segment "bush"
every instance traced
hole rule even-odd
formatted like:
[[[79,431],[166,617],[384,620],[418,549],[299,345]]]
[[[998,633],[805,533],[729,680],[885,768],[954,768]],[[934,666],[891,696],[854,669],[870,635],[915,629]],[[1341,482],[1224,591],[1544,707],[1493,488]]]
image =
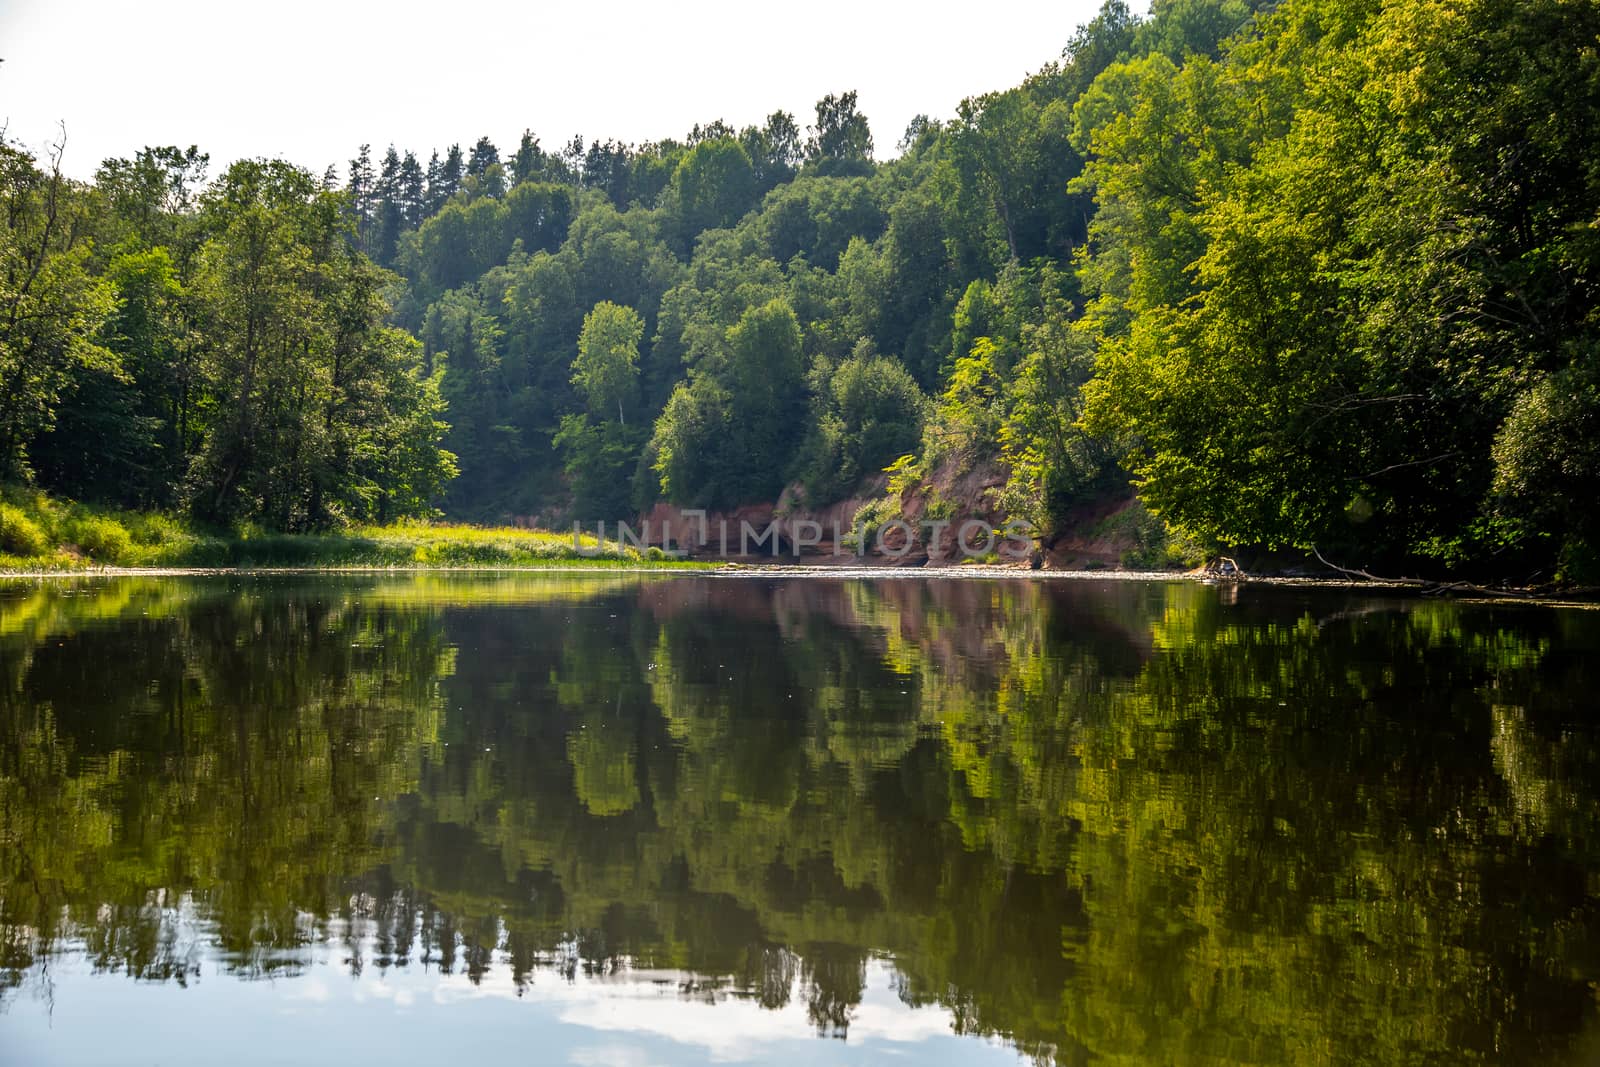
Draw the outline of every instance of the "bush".
[[[0,504],[0,552],[17,556],[26,557],[43,555],[50,547],[49,540],[42,529],[20,509],[8,504]]]
[[[133,541],[128,531],[116,520],[99,516],[90,516],[78,520],[73,527],[73,541],[84,554],[101,563],[113,563],[126,557],[132,548]]]
[[[129,534],[134,544],[142,546],[157,546],[181,543],[186,537],[185,531],[179,522],[169,516],[159,513],[149,513],[130,517],[126,523]]]
[[[1141,501],[1135,500],[1131,506],[1106,518],[1093,531],[1095,536],[1125,539],[1133,543],[1119,555],[1120,567],[1133,570],[1158,570],[1195,567],[1204,562],[1205,554],[1201,546],[1180,532],[1170,529],[1161,518],[1149,511]]]

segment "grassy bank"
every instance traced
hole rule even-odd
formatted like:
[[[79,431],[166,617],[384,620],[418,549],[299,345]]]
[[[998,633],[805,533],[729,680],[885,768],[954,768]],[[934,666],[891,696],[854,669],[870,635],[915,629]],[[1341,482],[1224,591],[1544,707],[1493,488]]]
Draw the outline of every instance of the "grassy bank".
[[[339,568],[366,567],[445,568],[498,566],[521,567],[580,564],[602,566],[694,566],[669,560],[655,550],[646,552],[585,536],[578,551],[571,535],[536,530],[406,522],[382,526],[365,526],[314,534],[281,534],[252,529],[208,531],[173,515],[110,510],[57,500],[38,492],[13,488],[0,491],[0,572],[81,571],[103,567],[162,568],[274,567]]]

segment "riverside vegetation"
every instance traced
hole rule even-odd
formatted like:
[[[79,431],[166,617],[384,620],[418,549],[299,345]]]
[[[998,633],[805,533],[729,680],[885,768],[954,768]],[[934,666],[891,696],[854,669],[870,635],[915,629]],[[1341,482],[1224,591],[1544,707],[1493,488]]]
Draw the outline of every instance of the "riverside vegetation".
[[[20,487],[1,518],[9,556],[58,560],[60,544],[145,562],[166,559],[168,519],[113,520],[112,511],[182,515],[175,537],[324,534],[406,550],[366,530],[407,518],[537,516],[543,525],[633,515],[657,502],[716,508],[773,500],[789,485],[813,508],[845,499],[891,463],[903,493],[872,505],[875,518],[980,466],[999,471],[990,508],[1062,532],[1087,505],[1136,495],[1162,537],[1210,551],[1243,547],[1323,556],[1380,570],[1546,581],[1593,581],[1600,540],[1600,6],[1566,0],[1156,0],[1146,18],[1113,0],[1023,84],[965,100],[955,116],[914,120],[884,163],[853,92],[823,98],[808,129],[783,111],[744,129],[705,121],[684,137],[635,146],[577,136],[551,151],[531,131],[505,153],[487,137],[427,154],[393,146],[319,175],[282,161],[238,160],[214,174],[199,148],[155,147],[101,164],[90,183],[63,176],[60,144],[37,157],[13,143],[0,150],[0,481]],[[55,529],[17,503],[37,489],[71,501],[72,530]]]
[[[404,520],[381,525],[355,524],[313,533],[281,533],[247,523],[219,535],[178,517],[156,512],[124,512],[56,502],[43,495],[11,491],[0,504],[0,571],[75,571],[86,567],[197,568],[245,567],[398,568],[536,567],[552,565],[693,567],[697,564],[670,560],[657,549],[641,549],[594,537],[515,528],[491,528]]]

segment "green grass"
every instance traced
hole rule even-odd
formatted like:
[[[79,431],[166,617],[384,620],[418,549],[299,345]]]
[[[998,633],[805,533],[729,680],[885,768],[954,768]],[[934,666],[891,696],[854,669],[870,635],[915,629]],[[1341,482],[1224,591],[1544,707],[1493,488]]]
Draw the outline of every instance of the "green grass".
[[[433,569],[563,566],[687,567],[706,566],[671,560],[654,548],[645,552],[585,535],[576,549],[572,535],[519,528],[489,528],[466,525],[405,522],[312,534],[281,534],[250,528],[218,533],[200,529],[177,516],[99,508],[57,500],[29,489],[0,489],[0,572],[76,572],[108,566],[142,568],[388,568]]]

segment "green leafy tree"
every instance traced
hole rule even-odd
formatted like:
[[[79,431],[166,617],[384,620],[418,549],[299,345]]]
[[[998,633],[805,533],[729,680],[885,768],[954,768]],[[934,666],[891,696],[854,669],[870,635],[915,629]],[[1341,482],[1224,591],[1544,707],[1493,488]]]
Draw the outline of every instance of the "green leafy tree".
[[[657,421],[650,450],[663,494],[676,501],[720,507],[775,497],[783,484],[804,433],[804,392],[800,327],[793,311],[781,298],[747,310],[698,363],[688,384],[679,384]]]
[[[588,402],[591,413],[608,415],[615,408],[619,425],[626,425],[625,406],[633,397],[638,380],[638,347],[644,332],[644,322],[633,309],[608,302],[600,302],[586,315],[578,342],[578,354],[572,365],[572,382]]]
[[[1545,439],[1553,423],[1583,424],[1584,400],[1554,405],[1548,381],[1562,380],[1581,399],[1591,302],[1582,284],[1595,263],[1580,227],[1594,174],[1570,162],[1599,97],[1556,87],[1598,84],[1593,62],[1557,59],[1555,42],[1594,32],[1588,9],[1481,2],[1451,16],[1422,3],[1375,10],[1353,6],[1288,5],[1261,23],[1261,39],[1235,46],[1222,66],[1192,57],[1175,78],[1162,55],[1109,71],[1078,107],[1098,160],[1088,174],[1103,201],[1095,225],[1106,247],[1088,273],[1108,335],[1088,408],[1089,424],[1132,443],[1131,464],[1152,507],[1202,536],[1233,543],[1360,548],[1382,558],[1463,560],[1538,543],[1529,486],[1550,483],[1532,475],[1518,438]],[[1510,464],[1496,482],[1496,456]],[[1531,67],[1514,58],[1547,56]]]
[[[793,116],[789,112],[778,111],[771,114],[762,127],[750,126],[741,131],[739,139],[752,163],[757,189],[764,193],[794,177],[804,160],[804,153],[799,129]]]
[[[871,161],[873,142],[867,118],[857,110],[857,92],[852,90],[838,94],[829,94],[815,104],[815,125],[810,128],[810,137],[807,147],[807,161],[821,173],[857,173]]]
[[[34,437],[52,427],[64,391],[80,368],[120,375],[117,359],[101,342],[99,330],[113,307],[113,289],[89,270],[90,246],[83,239],[86,195],[60,172],[61,145],[53,148],[47,171],[39,168],[31,154],[0,140],[0,310],[0,480],[21,480],[29,477],[28,448]]]
[[[68,403],[59,404],[52,429],[36,438],[32,449],[39,478],[54,490],[78,499],[147,506],[175,507],[188,463],[198,444],[198,415],[207,400],[199,378],[199,354],[204,343],[192,326],[197,308],[166,245],[142,249],[131,239],[112,255],[101,278],[115,291],[117,303],[100,330],[101,341],[115,356],[115,363],[80,366],[73,372]]]
[[[811,506],[825,506],[846,495],[866,477],[877,473],[899,456],[912,452],[920,442],[926,400],[909,372],[899,362],[877,355],[870,342],[860,341],[850,358],[837,365],[820,356],[807,376],[812,399],[811,429],[801,451],[799,472]]]
[[[443,425],[438,419],[437,378],[421,377],[419,345],[405,334],[382,324],[389,308],[381,295],[389,277],[343,242],[340,197],[321,190],[308,173],[279,162],[248,161],[234,164],[202,200],[210,237],[201,251],[195,289],[207,343],[201,368],[209,401],[203,440],[190,468],[189,489],[196,513],[217,521],[256,521],[278,529],[301,529],[400,512],[430,498],[451,469],[450,459],[437,451]]]
[[[678,163],[669,189],[666,210],[676,218],[680,248],[690,248],[696,235],[705,230],[730,226],[754,205],[758,191],[755,171],[744,148],[732,137],[717,137],[697,143]]]

